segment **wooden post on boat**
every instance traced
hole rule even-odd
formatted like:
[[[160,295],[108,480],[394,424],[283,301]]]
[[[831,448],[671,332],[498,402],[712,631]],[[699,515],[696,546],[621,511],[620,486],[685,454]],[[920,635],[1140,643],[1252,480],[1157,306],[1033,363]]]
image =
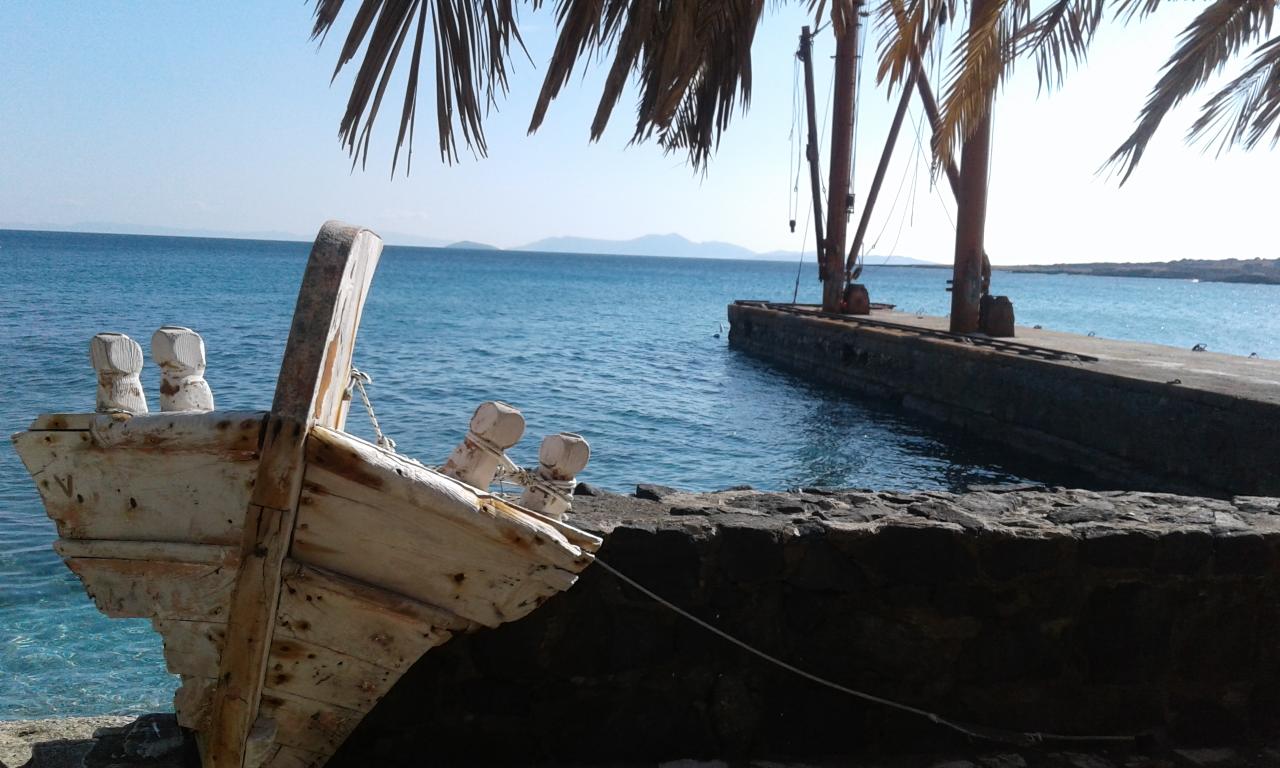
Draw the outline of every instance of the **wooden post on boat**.
[[[206,366],[205,346],[202,337],[191,329],[179,326],[163,326],[155,332],[151,340],[152,356],[161,371],[160,398],[161,411],[214,411],[214,399],[210,388],[204,377]]]
[[[497,401],[487,401],[478,406],[471,419],[468,431],[463,440],[453,451],[441,469],[442,473],[482,490],[487,490],[493,481],[499,465],[505,458],[505,451],[519,441],[525,431],[525,420],[519,410],[505,403]]]
[[[209,717],[208,738],[201,746],[204,768],[245,768],[273,739],[274,723],[259,720],[258,710],[274,628],[281,587],[283,562],[292,540],[303,475],[305,438],[313,424],[342,429],[349,403],[346,399],[354,343],[363,305],[383,244],[373,232],[331,221],[323,225],[312,249],[302,283],[271,409],[265,424],[259,465],[243,527],[239,563],[218,670],[217,687]]]
[[[990,112],[994,94],[987,94],[984,116],[976,122],[963,144],[960,168],[960,185],[957,206],[957,227],[953,271],[950,331],[954,333],[972,333],[979,330],[980,303],[982,295],[985,228],[987,205],[991,131]],[[974,0],[970,8],[970,30],[977,31],[993,11],[993,0]]]
[[[814,79],[812,56],[812,34],[808,25],[802,28],[797,56],[803,63],[807,121],[807,131],[806,156],[809,166],[811,187],[811,196],[814,212],[814,225],[816,256],[819,268],[819,279],[824,280],[826,272],[825,261],[824,224],[821,193],[820,170],[820,161],[818,147],[818,129],[816,119]]]
[[[101,413],[120,412],[135,414],[145,414],[149,411],[140,378],[144,355],[139,344],[126,335],[119,333],[101,333],[94,336],[90,343],[90,358],[97,375],[96,410]]]
[[[833,23],[836,39],[832,115],[831,153],[828,190],[829,195],[826,246],[823,274],[823,311],[840,313],[843,309],[845,248],[848,219],[852,206],[850,179],[852,160],[853,129],[860,0],[833,0]]]
[[[588,464],[591,449],[585,438],[572,432],[546,436],[539,447],[539,466],[536,472],[536,482],[525,488],[519,501],[520,505],[560,520],[571,507],[571,498],[576,482],[576,475]]]

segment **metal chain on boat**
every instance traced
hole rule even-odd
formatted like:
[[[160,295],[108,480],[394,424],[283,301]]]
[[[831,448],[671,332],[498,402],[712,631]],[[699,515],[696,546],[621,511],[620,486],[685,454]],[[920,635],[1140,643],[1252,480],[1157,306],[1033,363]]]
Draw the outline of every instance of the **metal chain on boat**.
[[[368,415],[376,438],[376,444],[394,453],[396,445],[394,441],[383,433],[366,390],[366,385],[372,383],[371,376],[352,366],[349,383],[347,389],[349,398],[353,391],[358,391]]]

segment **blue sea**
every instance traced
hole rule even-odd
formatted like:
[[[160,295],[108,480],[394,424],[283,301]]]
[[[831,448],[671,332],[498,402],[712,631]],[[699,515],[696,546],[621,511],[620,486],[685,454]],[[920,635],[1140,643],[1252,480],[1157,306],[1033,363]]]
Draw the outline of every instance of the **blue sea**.
[[[521,407],[529,424],[525,439],[512,452],[518,464],[533,465],[542,434],[576,431],[590,439],[594,457],[580,479],[624,493],[643,481],[707,491],[744,483],[769,490],[811,485],[952,490],[1029,480],[1072,482],[1060,468],[1030,465],[903,413],[888,404],[813,386],[728,349],[725,307],[737,298],[791,300],[798,264],[388,247],[375,277],[357,344],[356,365],[374,378],[369,391],[384,429],[403,451],[429,463],[441,462],[463,434],[476,404],[497,398]],[[188,325],[203,333],[208,349],[208,378],[220,408],[268,408],[309,243],[12,231],[0,230],[0,370],[6,374],[0,420],[6,434],[22,430],[40,412],[91,412],[95,385],[86,343],[98,331],[124,331],[148,349],[150,336],[162,324]],[[145,621],[109,620],[101,616],[50,547],[56,533],[12,447],[0,447],[0,720],[151,711],[169,708],[176,681],[164,671],[160,641]],[[1068,331],[1280,358],[1280,286],[996,273],[995,289],[1014,298],[1019,322]],[[872,266],[864,276],[874,299],[935,315],[947,312],[946,271]],[[799,300],[816,302],[819,289],[813,264],[799,268]],[[142,375],[155,409],[159,373],[150,362]],[[363,413],[353,411],[348,428],[366,438],[372,434]]]

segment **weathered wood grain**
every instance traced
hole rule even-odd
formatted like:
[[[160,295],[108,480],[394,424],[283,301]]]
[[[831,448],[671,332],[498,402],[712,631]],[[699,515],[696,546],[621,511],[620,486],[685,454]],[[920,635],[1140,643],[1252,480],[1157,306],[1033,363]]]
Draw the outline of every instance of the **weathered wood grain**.
[[[294,695],[268,687],[262,692],[261,715],[275,720],[277,724],[277,742],[283,746],[326,754],[330,754],[337,749],[364,716],[363,712],[345,709]]]
[[[327,760],[329,756],[294,748],[281,746],[277,742],[274,752],[263,762],[263,768],[320,768]]]
[[[277,415],[340,429],[344,426],[348,403],[347,394],[353,349],[365,299],[382,249],[382,240],[371,231],[330,221],[323,226],[316,239],[306,269],[294,314],[272,408]]]
[[[244,511],[256,467],[263,414],[259,412],[157,414],[120,419],[96,415],[83,430],[34,430],[13,435],[15,447],[35,482],[50,517],[63,538],[167,541],[215,544],[239,544]],[[37,423],[50,423],[54,417],[42,417]]]
[[[366,711],[385,693],[399,676],[398,672],[325,647],[280,635],[272,641],[268,662],[266,684],[283,692],[353,710]],[[153,624],[164,638],[166,665],[170,673],[200,679],[212,678],[218,675],[220,655],[225,644],[226,624],[213,622],[154,620]]]
[[[206,768],[244,768],[246,745],[252,725],[258,717],[281,588],[282,566],[291,544],[303,471],[303,447],[313,422],[341,428],[345,417],[344,404],[356,334],[364,300],[381,250],[381,240],[371,232],[330,221],[323,226],[313,247],[299,293],[270,416],[265,429],[261,458],[244,521],[240,566],[229,612],[225,652],[221,654],[206,747],[202,754]]]
[[[235,566],[239,557],[239,551],[236,547],[172,542],[60,539],[53,544],[54,550],[64,558],[100,558],[142,561],[162,561],[210,565]]]
[[[226,622],[189,621],[168,619],[152,619],[153,626],[163,639],[166,669],[172,674],[199,679],[213,679],[217,676],[220,654],[225,640]]]
[[[178,326],[163,326],[154,333],[151,341],[152,359],[161,370],[160,401],[161,411],[214,411],[214,399],[211,389],[204,377],[206,366],[205,345],[201,336],[189,328]]]
[[[564,540],[557,530],[529,518],[521,520],[494,498],[477,499],[475,506],[466,512],[406,501],[390,488],[415,484],[417,478],[392,473],[378,489],[312,466],[308,467],[293,548],[293,558],[362,581],[379,585],[422,602],[440,607],[488,627],[521,617],[539,604],[528,597],[533,594],[549,595],[569,587],[592,557]],[[449,482],[432,472],[429,483]],[[417,496],[435,495],[419,487]]]
[[[507,461],[504,451],[515,445],[524,433],[525,419],[519,410],[508,404],[498,401],[486,401],[477,407],[469,423],[469,429],[462,442],[455,447],[441,469],[442,474],[459,480],[481,490],[487,490],[493,481],[500,462]]]
[[[99,414],[89,413],[77,413],[71,414],[54,413],[39,415],[27,429],[34,431],[41,430],[87,430],[99,416]]]
[[[65,563],[82,581],[89,595],[102,612],[113,618],[157,618],[197,621],[217,621],[225,618],[236,571],[232,567],[212,564],[94,558],[69,558]]]
[[[469,631],[478,625],[456,615],[405,597],[289,561],[285,565],[284,584],[277,620],[277,635],[325,647],[398,672],[403,672],[427,651],[449,639],[453,632]]]
[[[518,557],[574,571],[580,570],[591,562],[590,554],[577,545],[570,543],[557,527],[487,493],[481,492],[399,455],[390,453],[354,436],[317,426],[307,447],[307,483],[311,483],[312,475],[330,485],[336,495],[379,507],[388,504],[411,518],[418,529],[424,517],[431,517],[431,526],[450,524],[482,539],[500,542]],[[428,529],[426,542],[434,539]]]
[[[174,702],[178,723],[182,726],[197,731],[201,739],[203,752],[203,733],[207,726],[209,708],[211,704],[215,681],[211,678],[183,676],[180,686],[175,693]]]
[[[90,357],[97,376],[96,410],[101,413],[120,411],[136,414],[144,414],[149,411],[140,379],[140,375],[144,362],[140,345],[125,334],[117,333],[99,333],[90,340]]]

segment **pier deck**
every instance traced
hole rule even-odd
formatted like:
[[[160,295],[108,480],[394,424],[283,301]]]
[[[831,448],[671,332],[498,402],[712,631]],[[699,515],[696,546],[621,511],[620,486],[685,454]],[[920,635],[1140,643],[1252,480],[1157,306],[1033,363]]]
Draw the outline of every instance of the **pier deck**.
[[[742,301],[729,306],[730,345],[804,376],[848,389],[894,398],[904,405],[1018,450],[1084,471],[1115,487],[1220,495],[1280,495],[1280,361],[1177,349],[1153,344],[1098,338],[1018,326],[1015,340],[948,334],[946,318],[875,309],[870,317],[827,315],[813,307]]]

